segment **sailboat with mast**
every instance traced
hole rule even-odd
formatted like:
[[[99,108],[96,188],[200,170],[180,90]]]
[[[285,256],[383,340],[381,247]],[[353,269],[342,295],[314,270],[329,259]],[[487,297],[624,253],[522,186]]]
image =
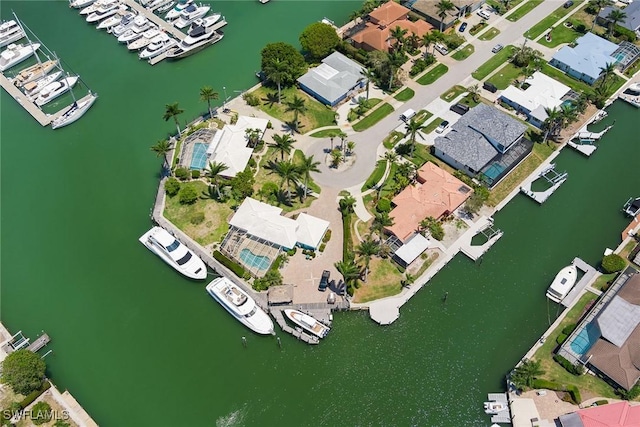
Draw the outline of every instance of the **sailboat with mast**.
[[[66,109],[63,113],[51,122],[52,129],[57,129],[73,123],[82,117],[90,108],[99,96],[89,90],[89,94],[79,100],[77,100],[72,90],[69,90],[74,102],[69,106]],[[84,87],[88,87],[83,81]],[[78,80],[82,80],[78,76]]]
[[[37,51],[34,50],[34,55],[37,61],[37,63],[22,70],[14,77],[13,82],[17,87],[22,87],[27,84],[43,78],[56,67],[58,66],[59,60],[52,60],[47,57],[47,61],[42,61]],[[16,23],[20,28],[22,32],[27,39],[28,43],[32,44],[25,29],[26,26],[18,19],[15,13],[13,13],[14,19]],[[38,40],[41,46],[43,44]]]

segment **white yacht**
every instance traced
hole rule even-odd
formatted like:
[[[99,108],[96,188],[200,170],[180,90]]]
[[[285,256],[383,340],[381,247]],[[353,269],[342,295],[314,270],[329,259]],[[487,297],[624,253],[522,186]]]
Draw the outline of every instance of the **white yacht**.
[[[97,11],[98,9],[108,5],[112,3],[117,3],[120,1],[116,0],[95,0],[97,1],[93,2],[88,6],[82,9],[78,12],[82,15],[89,15]]]
[[[148,30],[143,33],[141,37],[132,42],[130,42],[127,46],[129,50],[137,50],[142,49],[149,45],[152,39],[161,34],[161,30],[153,28]]]
[[[40,79],[45,76],[58,65],[58,60],[48,60],[44,62],[39,62],[20,71],[13,80],[13,82],[18,88],[30,82]]]
[[[0,47],[6,46],[23,38],[25,34],[23,30],[19,24],[14,20],[4,21],[0,26]]]
[[[176,1],[170,0],[165,3],[157,7],[156,12],[161,13],[167,12],[169,10],[174,7]]]
[[[210,10],[210,6],[204,5],[197,6],[193,3],[180,13],[180,17],[172,23],[178,28],[181,29],[186,27],[197,19],[205,16]]]
[[[212,26],[219,21],[222,16],[220,13],[214,13],[214,14],[201,18],[196,19],[191,24],[187,32],[187,33],[191,33],[195,28],[200,27],[207,29]]]
[[[139,59],[150,59],[161,54],[162,53],[173,47],[177,45],[177,41],[164,33],[161,33],[152,39],[145,49],[139,54]]]
[[[179,0],[177,4],[166,14],[164,19],[168,21],[171,21],[178,18],[179,17],[181,12],[194,2],[192,1],[194,0]]]
[[[189,249],[167,231],[161,227],[155,226],[140,237],[139,241],[168,264],[187,277],[194,279],[205,279],[207,275],[207,269],[203,261]]]
[[[108,31],[113,28],[120,24],[125,17],[132,15],[132,13],[128,11],[128,7],[126,5],[121,8],[117,10],[115,14],[103,20],[97,25],[96,29],[105,29]]]
[[[29,97],[33,98],[43,89],[50,84],[57,80],[62,75],[62,71],[57,71],[45,76],[38,80],[27,83],[22,86],[25,94]]]
[[[76,83],[78,79],[78,76],[70,76],[58,81],[54,81],[42,89],[34,100],[34,102],[39,108],[46,104],[70,90]]]
[[[557,303],[560,303],[574,286],[577,278],[577,270],[576,266],[572,264],[562,269],[556,276],[550,287],[548,289],[546,295],[549,299]]]
[[[117,2],[105,6],[100,8],[95,12],[87,16],[86,21],[89,23],[95,23],[110,17],[114,15],[127,6],[121,4]]]
[[[107,30],[116,37],[118,37],[128,30],[134,26],[135,20],[139,17],[134,12],[130,12],[130,13],[124,16],[120,23],[112,28]],[[145,19],[147,18],[141,17]]]
[[[134,25],[119,36],[118,37],[118,41],[121,43],[129,43],[141,37],[143,33],[151,28],[156,28],[147,18],[142,16],[138,16],[134,21]]]
[[[265,335],[274,334],[274,326],[271,319],[256,303],[248,294],[226,277],[220,277],[215,279],[206,286],[207,292],[227,310],[231,314],[239,321],[256,333]]]
[[[167,56],[169,58],[177,59],[186,57],[201,50],[206,47],[219,41],[223,38],[223,33],[209,30],[200,27],[197,28],[180,42],[178,46],[168,51]]]
[[[94,3],[97,0],[74,0],[70,1],[69,6],[73,8],[80,9],[87,7]]]
[[[328,333],[331,329],[329,327],[323,324],[316,319],[300,311],[291,309],[285,309],[284,312],[287,317],[293,322],[307,331],[315,335],[320,338],[324,338]]]
[[[79,101],[75,102],[69,107],[65,113],[54,120],[51,123],[53,130],[70,124],[76,121],[83,116],[94,103],[98,96],[90,92],[88,97],[86,97]]]
[[[25,45],[21,44],[11,44],[5,50],[0,53],[0,71],[4,71],[10,68],[32,56],[41,45],[38,43],[30,43]]]
[[[640,83],[633,83],[635,84],[631,84],[626,90],[628,92],[634,95],[640,95]]]

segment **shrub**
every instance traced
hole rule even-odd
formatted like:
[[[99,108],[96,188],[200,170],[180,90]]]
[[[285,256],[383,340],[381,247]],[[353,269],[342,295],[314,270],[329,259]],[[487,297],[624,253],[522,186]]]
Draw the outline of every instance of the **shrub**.
[[[297,248],[295,247],[287,251],[287,255],[290,256],[294,256],[296,254],[297,250]]]
[[[251,168],[256,168],[257,166],[257,164],[254,158],[252,157],[251,157],[248,162],[248,166]]]
[[[213,252],[213,257],[223,265],[233,272],[237,276],[241,278],[245,278],[248,274],[244,268],[240,265],[231,260],[217,250]]]
[[[51,387],[51,383],[49,381],[45,381],[39,389],[32,392],[25,396],[25,397],[19,404],[22,408],[26,407],[36,400],[39,396]]]
[[[252,93],[244,93],[242,96],[243,100],[250,106],[254,107],[260,105],[260,100],[258,96]]]
[[[326,247],[326,243],[324,241],[319,247],[319,252],[323,253]]]
[[[602,261],[602,266],[603,270],[607,273],[612,273],[620,271],[626,267],[626,261],[622,257],[616,254],[611,254],[604,257]]]
[[[174,172],[175,177],[176,177],[181,180],[183,180],[187,179],[190,175],[189,171],[185,168],[182,167],[178,167]]]
[[[561,355],[553,355],[555,361],[559,364],[568,372],[574,375],[582,375],[584,372],[584,367],[581,365],[574,365]]]
[[[608,400],[604,399],[603,400],[599,400],[592,403],[595,404],[593,405],[600,406],[608,404]]]
[[[179,192],[181,185],[179,181],[175,178],[171,177],[165,181],[164,187],[167,195],[171,197],[175,196]]]
[[[389,199],[385,198],[381,198],[378,202],[376,206],[376,210],[381,213],[386,212],[390,212],[391,210],[391,203]]]
[[[569,324],[562,329],[562,333],[568,336],[569,335],[574,331],[577,325],[575,324]]]
[[[255,182],[254,178],[253,173],[250,169],[246,169],[239,173],[229,181],[229,185],[231,186],[234,197],[238,200],[242,200],[252,195],[254,190],[253,191],[253,186]]]
[[[330,240],[331,236],[331,229],[328,229],[323,237],[322,242],[326,243]]]
[[[233,113],[233,114],[230,119],[230,125],[231,123],[233,125],[237,123],[238,119],[238,113]]]
[[[192,179],[196,179],[200,178],[201,172],[201,171],[196,169],[191,171],[191,175]]]
[[[272,122],[270,121],[268,121],[267,125],[267,129],[272,129],[273,127]]]
[[[415,60],[409,72],[409,75],[413,77],[414,76],[420,73],[425,70],[428,66],[427,62],[424,59],[420,58],[416,60]]]
[[[197,212],[193,214],[192,214],[190,218],[191,225],[192,224],[197,225],[202,223],[203,221],[204,223],[205,216],[204,212]]]
[[[581,403],[581,396],[579,391],[577,387],[572,385],[567,386],[557,383],[545,380],[535,379],[532,384],[532,387],[538,389],[546,389],[556,391],[564,391],[569,393],[574,403],[579,404]]]
[[[458,47],[464,43],[465,39],[457,34],[456,33],[453,33],[446,35],[443,41],[448,46],[449,50],[453,50],[458,48]]]
[[[556,342],[558,345],[562,345],[567,338],[567,335],[563,333],[562,333],[556,338]]]
[[[614,28],[614,35],[620,39],[621,40],[628,41],[632,43],[636,41],[637,37],[635,32],[628,29],[617,24]]]
[[[52,419],[52,413],[50,405],[44,401],[40,401],[34,405],[31,409],[31,419],[35,425],[40,425],[46,423]]]
[[[180,189],[179,194],[179,202],[182,204],[191,204],[195,202],[198,198],[198,194],[194,187],[190,185],[186,185]]]

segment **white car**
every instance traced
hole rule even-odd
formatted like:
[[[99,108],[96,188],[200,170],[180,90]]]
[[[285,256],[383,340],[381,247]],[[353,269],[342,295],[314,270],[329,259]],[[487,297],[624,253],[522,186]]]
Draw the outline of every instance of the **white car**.
[[[483,9],[479,9],[477,13],[480,17],[486,20],[490,19],[490,16],[488,12],[487,12]]]
[[[436,133],[442,133],[448,128],[449,124],[449,122],[445,120],[440,123],[440,124],[435,130]]]

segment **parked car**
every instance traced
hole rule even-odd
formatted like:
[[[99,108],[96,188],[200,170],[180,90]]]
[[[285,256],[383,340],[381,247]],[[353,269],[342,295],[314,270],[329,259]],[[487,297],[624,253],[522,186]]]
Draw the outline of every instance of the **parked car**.
[[[462,115],[466,114],[469,110],[469,106],[461,103],[459,103],[452,105],[450,108],[450,110]]]
[[[568,8],[572,6],[574,3],[573,1],[569,0],[570,1],[566,1],[563,5],[564,8]]]
[[[488,81],[483,83],[483,88],[488,91],[492,93],[494,93],[498,91],[497,87]]]
[[[436,133],[443,133],[445,129],[449,126],[449,122],[445,120],[441,122],[439,126],[435,129]]]
[[[459,32],[464,32],[468,24],[465,22],[464,22],[460,25],[459,30]]]
[[[436,43],[435,45],[435,49],[443,55],[447,55],[448,54],[448,50],[446,46],[440,43]]]
[[[483,9],[479,9],[477,13],[480,17],[486,20],[490,19],[490,16],[488,12]]]
[[[319,285],[318,290],[324,292],[328,286],[329,282],[330,275],[330,271],[326,270],[324,270],[321,277]]]
[[[496,53],[502,50],[505,47],[501,44],[497,44],[492,48],[492,52],[495,53]]]
[[[409,109],[400,115],[400,120],[407,122],[413,117],[417,114],[416,113],[413,109]]]

